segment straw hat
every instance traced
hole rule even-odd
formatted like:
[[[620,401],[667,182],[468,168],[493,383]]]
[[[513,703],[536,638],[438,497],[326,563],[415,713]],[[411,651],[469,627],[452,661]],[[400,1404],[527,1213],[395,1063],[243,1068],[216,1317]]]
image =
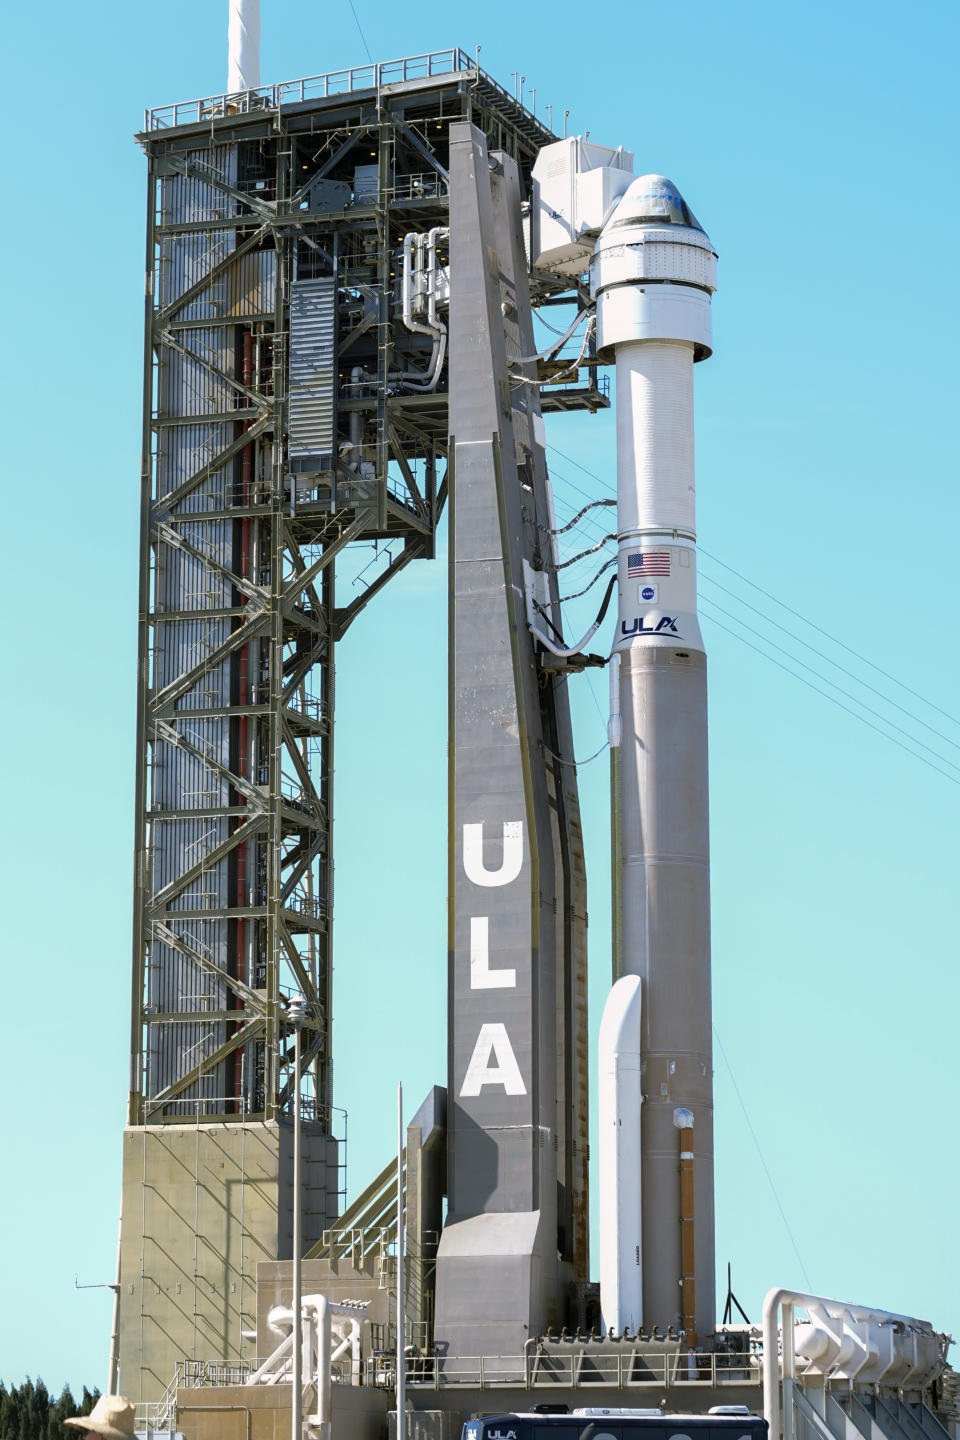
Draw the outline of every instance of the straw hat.
[[[84,1431],[89,1431],[105,1437],[109,1440],[131,1440],[134,1435],[134,1423],[135,1409],[126,1397],[113,1395],[103,1395],[98,1400],[93,1410],[89,1415],[66,1419],[64,1423]]]

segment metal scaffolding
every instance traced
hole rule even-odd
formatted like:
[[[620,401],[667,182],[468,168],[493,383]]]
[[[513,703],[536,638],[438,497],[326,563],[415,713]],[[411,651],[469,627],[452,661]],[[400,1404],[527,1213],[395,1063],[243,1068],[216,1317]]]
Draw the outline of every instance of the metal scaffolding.
[[[411,559],[433,556],[438,521],[445,502],[448,416],[446,365],[425,324],[409,324],[400,297],[402,266],[422,266],[428,239],[437,275],[447,261],[449,125],[468,120],[517,164],[526,184],[537,150],[553,136],[461,51],[455,50],[148,113],[141,140],[148,162],[131,1085],[127,1124],[136,1133],[192,1124],[223,1128],[285,1124],[294,1089],[292,1032],[285,1021],[285,996],[298,991],[307,999],[300,1086],[328,1178],[304,1238],[309,1244],[341,1209],[332,1121],[331,980],[334,652],[359,612]],[[124,1194],[124,1254],[139,1254],[140,1286],[166,1287],[142,1248],[149,1225]],[[345,604],[337,597],[337,566],[357,567],[356,546],[373,544],[381,557],[365,589]],[[279,1140],[274,1255],[283,1254],[284,1160]],[[606,403],[592,379],[582,402],[566,387],[553,408]],[[409,262],[403,241],[413,234],[424,241]]]

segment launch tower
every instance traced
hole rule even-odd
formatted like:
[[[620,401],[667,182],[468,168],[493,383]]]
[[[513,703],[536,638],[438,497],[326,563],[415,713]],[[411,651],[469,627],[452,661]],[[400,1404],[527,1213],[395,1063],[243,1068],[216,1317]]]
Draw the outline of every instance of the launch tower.
[[[154,1399],[182,1358],[245,1354],[254,1317],[255,1265],[290,1256],[292,1040],[284,999],[295,992],[308,1000],[300,1079],[305,1117],[304,1243],[315,1243],[343,1208],[331,1052],[331,918],[335,652],[360,610],[411,560],[433,554],[437,521],[448,495],[447,295],[451,125],[471,125],[528,185],[531,165],[551,133],[458,49],[150,110],[140,139],[149,160],[148,186],[131,1082],[125,1139],[116,1369],[127,1392]],[[365,590],[341,600],[335,578],[352,547],[373,542],[389,555]],[[592,382],[563,390],[558,406],[606,404]],[[566,1128],[586,1130],[575,1104],[568,1093]],[[575,790],[565,783],[570,822],[575,824]],[[580,1245],[585,1244],[585,1198],[579,1197]],[[532,440],[517,461],[534,471]],[[572,1208],[564,1231],[572,1254]]]

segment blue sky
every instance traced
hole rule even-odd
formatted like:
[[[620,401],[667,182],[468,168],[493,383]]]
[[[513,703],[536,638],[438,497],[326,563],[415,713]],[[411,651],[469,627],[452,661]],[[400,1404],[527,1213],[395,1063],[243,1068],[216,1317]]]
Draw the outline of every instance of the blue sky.
[[[438,24],[437,10],[354,0],[366,43],[379,60],[459,43],[512,90],[514,70],[577,132],[634,150],[638,171],[661,171],[677,182],[721,254],[713,359],[697,368],[698,496],[710,673],[716,1061],[718,1258],[753,1320],[768,1286],[784,1283],[924,1316],[942,1330],[960,1324],[955,1228],[958,964],[956,924],[960,700],[956,661],[957,389],[955,6],[870,3],[629,5],[592,12],[568,2],[523,10],[499,0]],[[2,575],[8,703],[3,707],[5,1028],[0,1056],[7,1173],[0,1197],[0,1379],[104,1384],[109,1334],[110,1291],[73,1287],[112,1280],[120,1193],[120,1138],[127,1084],[144,163],[132,137],[146,106],[220,91],[226,78],[224,0],[76,7],[55,1],[20,8],[6,21],[3,430],[7,547]],[[395,1081],[415,1100],[444,1074],[446,576],[439,561],[414,566],[369,607],[342,648],[338,665],[335,1089],[349,1112],[349,1188],[359,1190],[392,1148]],[[263,80],[280,80],[363,62],[367,53],[350,7],[263,0]],[[614,483],[614,426],[610,416],[552,418],[547,435],[562,518]],[[590,878],[592,1031],[595,1036],[609,972],[607,762],[603,754],[580,773]],[[603,741],[604,678],[574,688],[578,754],[591,755]]]

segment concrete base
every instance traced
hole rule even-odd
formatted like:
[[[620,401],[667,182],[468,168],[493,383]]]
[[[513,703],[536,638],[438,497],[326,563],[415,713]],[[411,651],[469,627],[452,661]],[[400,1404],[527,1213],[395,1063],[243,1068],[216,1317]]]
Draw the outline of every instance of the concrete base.
[[[257,1349],[241,1335],[255,1326],[257,1264],[291,1254],[290,1178],[292,1167],[292,1132],[287,1124],[249,1121],[194,1125],[154,1125],[124,1130],[119,1313],[119,1389],[136,1402],[158,1401],[172,1381],[179,1361],[253,1358]],[[310,1245],[330,1222],[326,1207],[337,1207],[336,1141],[313,1126],[304,1126],[304,1243]]]
[[[556,1253],[544,1254],[545,1239],[539,1211],[512,1213],[488,1213],[447,1225],[443,1230],[438,1251],[436,1302],[435,1350],[451,1373],[456,1369],[458,1358],[501,1355],[519,1357],[530,1337],[559,1324],[559,1297],[546,1294],[545,1277],[557,1274]],[[515,1362],[500,1378],[514,1378]]]
[[[583,1407],[654,1406],[662,1403],[668,1412],[705,1414],[712,1405],[744,1404],[754,1413],[762,1413],[762,1390],[760,1384],[679,1384],[669,1386],[616,1388],[596,1385],[473,1388],[468,1386],[408,1389],[407,1440],[458,1440],[463,1422],[476,1416],[528,1411],[538,1403],[565,1404],[570,1411]],[[290,1440],[290,1385],[207,1387],[178,1391],[176,1427],[187,1440]],[[391,1390],[336,1385],[332,1386],[332,1440],[396,1440],[395,1396]]]
[[[177,1396],[177,1428],[187,1440],[291,1440],[291,1388],[288,1383],[272,1386],[240,1386],[181,1389]],[[375,1388],[334,1385],[332,1389],[332,1420],[330,1440],[386,1440],[388,1407],[393,1393]]]

